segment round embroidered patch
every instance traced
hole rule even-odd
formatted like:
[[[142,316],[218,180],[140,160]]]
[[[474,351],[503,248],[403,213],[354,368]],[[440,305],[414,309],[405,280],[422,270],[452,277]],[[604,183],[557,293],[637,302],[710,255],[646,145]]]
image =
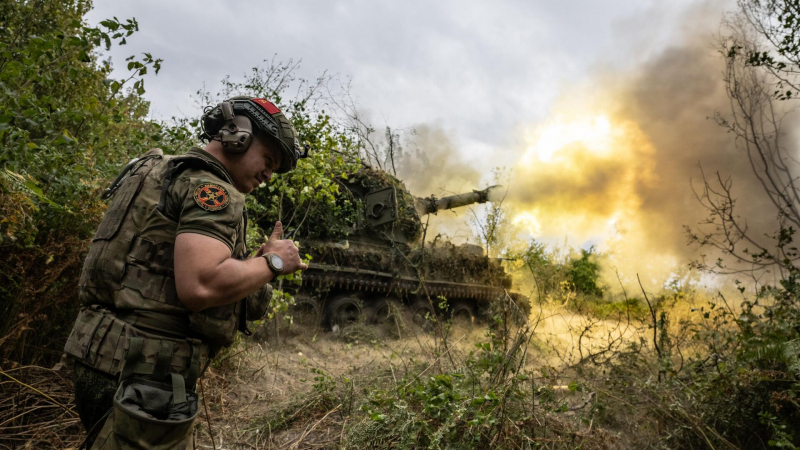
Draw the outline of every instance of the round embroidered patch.
[[[223,209],[230,203],[230,197],[226,189],[220,185],[212,183],[204,183],[197,187],[194,192],[194,199],[199,206],[204,209],[210,211],[218,211]]]

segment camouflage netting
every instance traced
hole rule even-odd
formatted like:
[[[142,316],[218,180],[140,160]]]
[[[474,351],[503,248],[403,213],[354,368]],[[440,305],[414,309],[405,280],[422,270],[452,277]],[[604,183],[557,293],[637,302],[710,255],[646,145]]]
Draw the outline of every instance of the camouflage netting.
[[[367,193],[388,187],[395,187],[397,195],[398,220],[375,227],[365,226],[362,212],[358,225],[353,227],[350,234],[325,237],[317,235],[304,242],[304,251],[312,255],[315,263],[390,273],[397,276],[422,276],[431,281],[436,280],[492,286],[507,286],[510,280],[501,264],[497,261],[475,253],[475,249],[467,246],[456,246],[449,242],[437,242],[425,248],[424,253],[420,247],[423,226],[415,206],[415,197],[408,192],[402,182],[386,172],[364,167],[343,180],[340,189],[346,202],[363,211],[364,197]],[[334,219],[323,222],[333,229],[341,229]]]
[[[347,195],[337,194],[335,203],[316,203],[306,212],[306,206],[296,206],[291,199],[284,198],[282,207],[284,222],[284,227],[288,227],[288,232],[293,232],[298,224],[302,224],[294,235],[302,241],[306,239],[320,239],[335,240],[344,239],[355,231],[358,227],[361,202],[354,199]],[[272,229],[272,215],[268,219],[259,224],[265,229]],[[340,184],[339,189],[340,193],[345,190]],[[305,221],[301,218],[306,215]]]
[[[448,241],[435,243],[430,247],[424,249],[424,262],[421,248],[415,251],[409,257],[414,264],[423,267],[423,273],[427,280],[445,280],[458,283],[480,284],[490,286],[501,286],[510,287],[510,279],[499,261],[495,259],[477,255],[467,247],[454,245]]]
[[[301,239],[337,241],[360,235],[370,240],[383,241],[392,237],[401,242],[416,242],[422,237],[422,224],[415,208],[415,199],[406,189],[402,182],[386,172],[370,168],[362,168],[335,180],[338,187],[335,202],[314,204],[309,208],[304,205],[296,205],[292,198],[271,194],[263,201],[268,207],[274,202],[283,204],[271,206],[276,211],[280,211],[284,221],[284,227],[288,226],[290,233],[299,223],[303,224],[294,236]],[[367,227],[364,221],[364,201],[366,193],[392,186],[396,188],[399,220],[375,227]],[[270,229],[272,224],[265,216],[257,218],[264,229]]]
[[[343,266],[365,270],[385,272],[395,275],[406,275],[408,265],[402,255],[393,249],[390,242],[383,245],[360,245],[355,242],[347,242],[346,247],[344,242],[311,241],[313,242],[306,242],[307,250],[313,257],[313,262],[329,265]]]
[[[444,281],[502,287],[510,287],[510,279],[502,266],[497,260],[476,254],[471,250],[463,246],[456,246],[449,242],[438,243],[433,247],[424,248],[424,258],[423,250],[418,248],[408,253],[407,258],[401,253],[403,249],[393,247],[389,242],[384,245],[348,242],[346,248],[344,242],[330,242],[316,241],[309,243],[309,251],[313,256],[316,263],[366,270],[384,272],[394,275],[416,277],[418,273],[412,264],[419,268],[419,272],[427,281]]]

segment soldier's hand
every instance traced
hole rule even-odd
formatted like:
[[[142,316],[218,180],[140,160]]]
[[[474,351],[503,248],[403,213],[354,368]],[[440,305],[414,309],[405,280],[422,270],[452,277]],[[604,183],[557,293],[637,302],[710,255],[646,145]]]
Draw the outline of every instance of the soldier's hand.
[[[294,242],[290,239],[282,239],[283,230],[281,222],[277,221],[275,226],[267,242],[260,247],[256,254],[256,258],[268,253],[274,253],[278,255],[283,259],[284,267],[282,274],[292,273],[298,270],[305,270],[309,267],[301,261],[299,255],[299,251]]]

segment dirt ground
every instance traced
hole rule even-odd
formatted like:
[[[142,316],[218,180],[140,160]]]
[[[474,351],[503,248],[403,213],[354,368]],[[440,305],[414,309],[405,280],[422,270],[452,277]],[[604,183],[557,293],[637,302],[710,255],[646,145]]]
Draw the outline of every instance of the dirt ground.
[[[344,442],[345,428],[355,420],[366,420],[366,415],[342,405],[340,401],[323,404],[318,391],[328,377],[339,383],[348,383],[355,394],[364,393],[365,388],[391,384],[404,377],[407,372],[421,374],[439,369],[438,365],[458,365],[475,347],[475,343],[488,341],[486,323],[454,326],[448,332],[446,345],[429,333],[414,327],[406,327],[399,336],[374,327],[358,326],[337,332],[295,325],[280,330],[277,346],[273,328],[264,328],[242,343],[217,365],[208,369],[199,393],[207,398],[208,417],[201,405],[201,416],[196,425],[198,448],[221,449],[268,448],[283,449],[306,448],[340,448]],[[593,335],[623,335],[631,333],[614,322],[591,324],[598,330],[579,336],[588,323],[582,317],[562,311],[538,311],[532,314],[529,325],[536,328],[527,363],[529,367],[562,365],[579,357],[581,352],[606,345],[606,340],[593,341]],[[560,381],[553,379],[556,388],[571,394]],[[579,338],[583,340],[584,350],[576,349]],[[583,399],[576,397],[570,403],[580,403]]]
[[[290,330],[283,330],[279,345],[275,345],[273,333],[256,333],[260,338],[240,343],[236,351],[218,367],[210,367],[204,378],[204,387],[206,393],[214,438],[214,445],[209,436],[207,419],[203,409],[198,423],[198,448],[234,449],[243,448],[334,448],[340,445],[344,435],[344,428],[350,419],[344,411],[330,409],[329,416],[317,417],[321,411],[314,403],[315,385],[321,384],[316,378],[327,376],[351,384],[355,393],[366,387],[403,378],[406,372],[436,364],[435,351],[447,352],[442,358],[462,358],[474,347],[474,343],[483,340],[486,327],[480,325],[454,328],[448,337],[452,348],[448,351],[429,333],[419,330],[406,330],[399,339],[385,334],[375,327],[357,326],[342,332],[335,332],[294,325]],[[270,428],[276,422],[291,422],[288,426],[281,424],[279,431]],[[309,416],[303,412],[304,408],[317,410]]]
[[[369,415],[358,409],[377,388],[394,393],[398,385],[436,374],[463,368],[470,353],[476,351],[475,344],[490,342],[487,322],[457,324],[435,332],[423,330],[406,317],[393,328],[358,325],[335,331],[295,324],[280,326],[276,337],[275,326],[264,325],[218,357],[196,388],[201,397],[200,414],[195,426],[197,449],[262,449],[347,448],[346,433],[360,421],[369,421]],[[7,379],[0,384],[0,391],[7,393],[6,411],[0,413],[0,437],[17,436],[12,440],[0,440],[0,448],[77,448],[85,435],[76,414],[71,410],[72,394],[71,376],[67,371],[55,372],[46,368],[29,366],[5,369]],[[526,324],[532,331],[524,367],[533,371],[545,366],[556,367],[571,363],[608,345],[608,336],[623,337],[617,344],[636,335],[615,321],[596,322],[561,309],[545,310],[533,311]],[[566,388],[571,379],[564,377],[547,378],[554,391],[572,406],[585,404],[587,392],[580,396]],[[437,338],[444,329],[446,339]],[[21,415],[30,418],[21,423]]]

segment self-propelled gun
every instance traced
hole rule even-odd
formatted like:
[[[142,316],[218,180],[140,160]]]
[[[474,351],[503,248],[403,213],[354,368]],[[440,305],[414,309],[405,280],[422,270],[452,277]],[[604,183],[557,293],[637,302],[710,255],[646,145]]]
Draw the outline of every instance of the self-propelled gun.
[[[301,242],[301,252],[313,256],[308,268],[303,275],[303,283],[295,292],[295,318],[334,327],[361,321],[369,323],[383,322],[394,311],[410,310],[416,323],[425,324],[425,317],[441,317],[472,322],[483,313],[491,302],[503,299],[512,286],[511,276],[505,272],[501,260],[488,257],[481,246],[467,243],[455,245],[447,239],[427,237],[424,246],[424,218],[441,211],[490,201],[498,186],[439,198],[433,196],[422,198],[411,195],[401,181],[386,172],[370,168],[364,168],[340,181],[340,194],[346,196],[358,215],[341,239],[307,238]]]

